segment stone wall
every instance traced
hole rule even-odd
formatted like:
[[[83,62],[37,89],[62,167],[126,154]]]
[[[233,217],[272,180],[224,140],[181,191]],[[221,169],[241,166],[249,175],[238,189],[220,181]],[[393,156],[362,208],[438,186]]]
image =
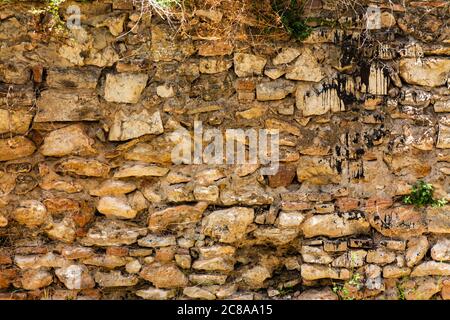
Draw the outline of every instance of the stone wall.
[[[174,298],[227,299],[241,298],[254,299],[450,299],[450,206],[418,208],[401,202],[420,178],[434,185],[436,198],[449,198],[450,151],[450,34],[448,1],[372,1],[382,8],[381,29],[367,30],[364,20],[348,19],[344,28],[317,25],[305,41],[223,41],[204,35],[196,37],[178,32],[157,16],[143,15],[128,1],[64,2],[61,11],[66,21],[65,8],[75,2],[81,9],[82,28],[72,29],[64,36],[47,35],[29,9],[43,4],[26,1],[2,1],[0,9],[0,298],[25,299],[169,299]],[[194,120],[202,121],[204,128],[253,128],[280,129],[280,169],[275,176],[262,176],[260,165],[172,164],[170,153],[179,140],[179,128],[193,131]],[[329,1],[312,1],[305,14],[324,18],[334,10]],[[197,23],[221,23],[221,13],[197,11]]]

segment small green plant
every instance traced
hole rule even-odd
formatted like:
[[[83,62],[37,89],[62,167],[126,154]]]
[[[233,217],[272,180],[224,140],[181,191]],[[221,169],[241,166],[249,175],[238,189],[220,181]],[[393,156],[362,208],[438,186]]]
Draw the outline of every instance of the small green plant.
[[[354,300],[355,298],[351,296],[347,286],[351,286],[354,287],[358,290],[359,290],[363,287],[362,278],[361,274],[354,272],[351,279],[343,283],[337,284],[339,283],[333,283],[333,289],[332,287],[333,292],[337,294],[340,299],[345,300]]]
[[[441,207],[447,204],[447,200],[443,199],[433,199],[434,188],[432,185],[421,180],[419,180],[413,187],[410,195],[408,195],[403,198],[403,203],[406,204],[414,205],[418,207],[422,207],[428,205],[435,207]]]
[[[47,22],[45,27],[46,31],[51,32],[55,31],[56,33],[60,33],[64,31],[65,27],[64,23],[61,19],[59,11],[60,9],[60,5],[66,0],[46,0],[47,4],[45,8],[40,9],[34,8],[30,10],[30,13],[38,17],[45,16],[49,16],[48,22]]]
[[[312,27],[307,24],[308,20],[301,17],[303,10],[303,3],[300,3],[296,0],[290,0],[289,4],[286,4],[286,1],[280,0],[276,0],[272,2],[272,8],[279,16],[283,25],[287,31],[289,33],[299,40],[302,41],[309,37],[312,31]]]

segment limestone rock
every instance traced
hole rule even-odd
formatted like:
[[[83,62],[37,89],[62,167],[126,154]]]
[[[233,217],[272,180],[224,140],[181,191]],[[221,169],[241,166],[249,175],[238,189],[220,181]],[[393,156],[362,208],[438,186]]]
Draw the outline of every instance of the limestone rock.
[[[53,223],[51,228],[47,230],[46,231],[47,236],[51,239],[59,241],[66,243],[72,243],[76,238],[76,228],[75,224],[72,219],[66,218],[59,222]]]
[[[29,156],[33,154],[36,148],[34,143],[30,140],[25,137],[19,136],[14,137],[6,139],[0,139],[0,161],[6,161],[18,159]]]
[[[155,212],[150,214],[148,222],[149,229],[153,232],[162,232],[168,230],[180,230],[184,228],[189,227],[190,224],[194,224],[200,221],[203,213],[207,209],[207,204],[203,202],[199,202],[197,205],[193,206],[184,205],[166,209],[161,211]]]
[[[176,296],[176,291],[174,290],[168,290],[160,289],[152,287],[147,288],[149,289],[144,289],[136,291],[136,295],[146,300],[167,300],[172,298]]]
[[[256,94],[257,100],[262,101],[280,100],[285,98],[289,94],[294,93],[296,88],[294,84],[290,82],[285,80],[280,79],[275,81],[267,82],[262,82],[256,86]]]
[[[161,167],[147,165],[137,164],[135,165],[126,165],[122,167],[114,174],[114,178],[119,178],[140,177],[161,177],[165,175],[169,172],[169,169]]]
[[[398,267],[394,265],[390,265],[383,267],[383,277],[388,279],[391,278],[400,278],[408,276],[411,272],[411,269],[407,267]]]
[[[433,87],[444,85],[448,79],[450,71],[450,59],[446,58],[436,58],[425,58],[418,60],[414,58],[409,58],[401,59],[399,66],[400,76],[409,84]]]
[[[70,158],[72,159],[65,160],[59,163],[58,168],[57,166],[57,171],[61,172],[72,173],[80,176],[97,177],[106,177],[110,171],[110,167],[106,164],[103,163],[96,160],[88,159],[74,158]]]
[[[49,221],[49,215],[45,206],[41,202],[34,200],[24,200],[20,202],[19,207],[14,210],[13,216],[16,221],[30,228],[39,226]]]
[[[44,270],[27,270],[22,274],[21,281],[22,287],[27,290],[36,290],[50,285],[53,281],[53,276],[48,271]]]
[[[305,237],[309,238],[322,235],[334,238],[356,234],[365,234],[369,232],[370,226],[363,214],[356,212],[351,212],[349,213],[335,214],[317,215],[310,217],[303,223],[302,228]]]
[[[417,236],[426,231],[426,227],[425,220],[421,212],[412,207],[396,207],[396,208],[381,210],[377,212],[368,214],[368,219],[372,227],[385,236],[390,237],[397,237],[406,238],[412,236]]]
[[[53,253],[46,253],[48,254],[36,255],[15,255],[14,259],[14,263],[21,269],[30,269],[51,268],[61,268],[66,266],[71,263],[69,261],[62,257]]]
[[[82,126],[77,124],[69,126],[53,131],[45,137],[44,142],[40,149],[40,151],[44,156],[61,157],[68,155],[88,156],[96,153],[95,149],[93,148],[94,140],[89,137]]]
[[[440,122],[439,125],[439,131],[438,138],[436,146],[437,148],[446,149],[450,149],[450,121],[446,121],[448,122]]]
[[[298,49],[294,48],[284,48],[272,61],[275,66],[283,64],[287,64],[291,62],[300,55],[300,51]]]
[[[360,267],[364,265],[366,256],[367,256],[367,252],[364,250],[354,250],[352,251],[348,251],[338,257],[332,262],[332,266],[334,267],[349,268],[355,268]]]
[[[236,208],[214,211],[203,219],[202,226],[202,232],[206,235],[216,239],[221,242],[227,243],[231,243],[239,241],[245,237],[247,226],[254,221],[254,210],[249,208],[235,207]]]
[[[101,213],[107,216],[110,216],[118,218],[127,219],[133,219],[137,215],[137,211],[132,208],[128,202],[127,198],[124,196],[103,196],[99,201],[97,206],[97,210]]]
[[[96,283],[101,287],[128,287],[136,285],[138,283],[139,279],[136,275],[122,275],[121,271],[111,271],[108,273],[97,271],[94,276]]]
[[[274,228],[268,227],[270,228],[258,228],[252,233],[256,240],[256,243],[261,244],[269,244],[277,246],[280,245],[284,245],[294,240],[299,234],[299,230],[295,228],[293,229],[288,229]]]
[[[125,103],[137,103],[139,100],[143,90],[147,84],[148,76],[147,74],[121,73],[119,74],[108,74],[106,77],[105,88],[105,92],[104,99],[110,102]]]
[[[417,237],[409,239],[407,246],[407,249],[405,255],[406,263],[408,267],[411,267],[415,265],[423,259],[427,252],[429,248],[429,244],[428,240],[426,236],[420,236],[422,237]]]
[[[147,234],[146,230],[137,226],[136,224],[121,221],[105,219],[95,222],[93,226],[88,231],[86,236],[80,240],[81,244],[88,246],[110,246],[129,245],[135,243],[139,236],[143,236]]]
[[[120,180],[106,180],[99,186],[90,190],[90,195],[95,196],[117,196],[127,194],[136,190],[136,185],[132,182],[128,182]]]
[[[450,239],[441,239],[437,241],[437,243],[432,247],[431,252],[431,256],[434,260],[439,261],[449,261],[450,259]]]
[[[0,109],[0,134],[6,133],[21,134],[25,134],[29,130],[32,119],[32,114],[27,110],[20,109],[12,110]]]
[[[261,265],[258,265],[251,268],[250,268],[244,272],[243,273],[241,277],[244,284],[250,288],[255,289],[263,288],[264,286],[264,281],[269,278],[270,278],[272,273],[270,269],[265,266]]]
[[[148,235],[138,240],[138,245],[144,247],[162,247],[175,246],[176,244],[176,238],[173,236],[162,236],[151,234]]]
[[[295,80],[307,81],[314,82],[320,82],[325,76],[322,70],[321,66],[318,62],[316,58],[310,49],[304,49],[303,51],[297,59],[294,65],[285,75],[286,79]]]
[[[414,268],[414,269],[411,274],[412,277],[430,276],[450,276],[450,264],[441,262],[429,261],[421,264]]]
[[[47,71],[47,76],[46,81],[47,85],[51,88],[63,88],[92,89],[92,90],[96,88],[98,80],[100,76],[101,70],[100,68],[90,67],[84,67],[86,68],[72,69],[66,69],[52,68]]]
[[[338,173],[331,167],[329,163],[326,159],[320,158],[302,157],[297,168],[297,178],[299,182],[308,182],[312,184],[322,185],[327,184],[337,183],[340,181],[340,177]]]
[[[346,280],[350,279],[351,275],[350,271],[346,269],[333,268],[325,266],[319,265],[303,264],[301,267],[301,275],[303,279],[307,280],[330,279],[342,280]]]
[[[426,220],[428,227],[428,232],[440,234],[446,234],[450,233],[450,206],[445,206],[442,208],[435,208],[431,207],[426,209]]]
[[[187,277],[173,264],[161,264],[156,263],[144,266],[143,270],[141,271],[140,276],[146,280],[151,282],[158,288],[168,289],[185,287],[188,283]]]
[[[37,109],[37,113],[34,119],[35,122],[72,121],[95,121],[101,119],[103,112],[96,94],[91,90],[72,90],[50,89],[42,92],[40,97],[36,100]]]
[[[299,110],[302,110],[304,116],[306,117],[314,115],[323,115],[330,111],[333,112],[339,112],[345,110],[345,106],[343,102],[339,96],[337,90],[332,86],[326,86],[322,84],[312,88],[304,85],[298,86],[296,93],[296,105]]]
[[[183,290],[183,294],[188,297],[192,299],[212,300],[214,300],[217,298],[214,294],[207,290],[199,287],[185,287]]]
[[[370,250],[368,251],[366,259],[368,263],[372,263],[376,264],[383,265],[391,263],[395,260],[396,256],[394,252],[392,252],[379,248],[381,249],[374,250]]]
[[[164,130],[159,110],[151,114],[145,109],[140,112],[134,113],[127,115],[123,111],[119,111],[115,116],[113,124],[109,132],[109,141],[123,141],[132,139],[149,134],[160,134],[164,132]]]
[[[326,252],[321,248],[320,247],[310,246],[303,245],[300,252],[302,256],[302,258],[305,263],[322,264],[328,264],[332,262],[333,258]]]
[[[203,58],[201,59],[200,60],[199,67],[200,73],[210,74],[214,74],[224,72],[228,70],[232,66],[232,62],[227,60],[220,59],[214,58]]]
[[[331,288],[327,287],[326,287],[322,289],[310,289],[302,292],[298,298],[296,299],[299,300],[339,300],[338,296],[333,292]]]
[[[72,264],[72,265],[62,268],[56,269],[55,273],[59,280],[64,283],[65,286],[70,290],[89,289],[95,286],[94,280],[91,276],[87,267],[83,265]]]
[[[234,68],[235,72],[238,77],[244,77],[256,75],[261,75],[264,67],[267,61],[265,58],[258,56],[249,54],[241,53],[236,53],[234,56]]]

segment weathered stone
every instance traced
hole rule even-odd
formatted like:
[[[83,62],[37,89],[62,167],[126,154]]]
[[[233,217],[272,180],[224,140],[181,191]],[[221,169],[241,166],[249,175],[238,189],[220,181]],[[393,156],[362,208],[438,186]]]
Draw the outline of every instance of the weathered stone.
[[[89,137],[85,132],[83,127],[80,125],[72,125],[51,132],[50,134],[45,137],[44,142],[40,149],[40,151],[44,156],[61,157],[68,155],[88,156],[96,153],[95,149],[91,146],[94,144],[94,140]]]
[[[158,112],[150,113],[145,109],[140,112],[132,113],[128,115],[123,111],[120,111],[115,115],[114,120],[109,132],[109,141],[123,141],[133,139],[148,134],[160,134],[164,132],[164,130],[159,110]]]
[[[118,170],[114,175],[114,178],[119,178],[140,177],[161,177],[165,175],[169,172],[169,169],[161,167],[155,166],[137,164],[135,165],[126,165]]]
[[[94,276],[96,283],[101,287],[128,287],[136,285],[138,283],[139,279],[136,275],[122,275],[121,271],[111,271],[108,273],[97,271]]]
[[[432,247],[431,252],[431,256],[434,260],[439,261],[449,261],[450,259],[450,239],[441,239],[437,241],[437,243]]]
[[[185,287],[183,290],[183,294],[188,297],[192,299],[212,300],[213,300],[217,299],[215,295],[209,291],[205,289],[197,287]]]
[[[253,233],[253,235],[256,239],[256,243],[262,244],[283,245],[288,243],[294,240],[299,234],[299,230],[295,229],[268,228],[257,228]]]
[[[18,159],[32,155],[36,149],[35,144],[30,140],[25,137],[19,136],[14,137],[6,139],[0,139],[0,161],[6,161]]]
[[[421,264],[414,268],[414,269],[411,274],[412,277],[430,276],[450,276],[450,264],[441,262],[429,261]]]
[[[279,168],[276,174],[268,176],[269,180],[269,185],[271,188],[286,187],[290,185],[294,179],[296,174],[296,167],[293,165],[286,165],[280,164]]]
[[[195,200],[199,201],[212,202],[212,203],[216,202],[219,198],[220,190],[219,192],[219,187],[215,186],[216,185],[212,185],[207,187],[201,186],[196,186],[193,191],[194,196]]]
[[[93,249],[84,247],[72,246],[67,246],[63,248],[61,252],[62,256],[63,256],[68,259],[77,259],[86,258],[90,257],[94,255],[94,253]]]
[[[191,274],[189,277],[189,281],[194,284],[199,285],[223,285],[226,283],[227,275],[223,275],[203,274]]]
[[[332,263],[333,268],[334,267],[349,268],[353,268],[360,267],[364,265],[366,256],[367,256],[367,252],[364,250],[353,250],[345,253],[336,258]]]
[[[300,212],[294,212],[296,211],[292,212],[280,212],[277,223],[277,226],[282,229],[299,229],[301,225],[305,218],[305,215]]]
[[[210,74],[214,74],[224,72],[228,70],[232,66],[232,62],[227,60],[220,59],[214,58],[202,58],[204,59],[200,59],[199,67],[200,73]]]
[[[137,189],[135,183],[118,180],[106,180],[99,186],[90,190],[90,195],[95,196],[118,196],[132,192]]]
[[[261,75],[264,67],[267,61],[265,58],[258,56],[249,54],[239,53],[234,54],[234,68],[235,72],[238,77],[244,77],[256,75]]]
[[[27,110],[22,109],[12,110],[0,109],[0,134],[6,133],[21,134],[26,134],[30,127],[31,122],[33,117],[31,113]]]
[[[384,267],[383,268],[383,277],[386,278],[400,278],[408,276],[411,272],[411,269],[407,267],[398,267],[393,265],[389,265]]]
[[[203,213],[206,209],[208,205],[203,202],[199,202],[197,205],[193,206],[182,205],[182,206],[175,207],[152,213],[149,218],[148,223],[149,229],[153,232],[160,232],[168,230],[180,230],[184,228],[189,227],[190,224],[194,224],[200,221]]]
[[[236,207],[234,208],[215,211],[203,219],[202,226],[202,232],[206,235],[216,239],[221,242],[227,243],[231,243],[239,241],[245,237],[247,226],[254,221],[254,210],[249,208]]]
[[[146,300],[167,300],[173,298],[176,294],[176,290],[168,290],[158,289],[153,287],[149,287],[148,289],[136,291],[136,295]]]
[[[101,119],[103,113],[97,95],[91,90],[71,90],[51,89],[42,92],[40,97],[36,100],[37,109],[37,113],[34,119],[35,122],[72,121],[95,121]]]
[[[243,283],[250,288],[255,289],[263,288],[264,286],[264,281],[269,278],[270,278],[272,274],[271,270],[267,267],[262,265],[259,265],[252,267],[242,273],[241,278]]]
[[[88,246],[112,246],[129,245],[135,243],[138,237],[146,235],[147,231],[132,223],[114,220],[109,220],[105,219],[96,222],[88,231],[87,235],[80,240],[81,244]]]
[[[304,116],[306,117],[316,115],[323,115],[330,111],[333,112],[339,112],[345,110],[345,106],[343,102],[340,98],[336,89],[332,87],[328,87],[324,85],[319,85],[314,88],[307,86],[301,85],[297,87],[296,96],[296,105],[299,110],[302,110]]]
[[[433,87],[441,86],[445,84],[448,78],[450,71],[450,59],[444,58],[432,58],[424,58],[419,60],[412,58],[401,59],[399,66],[400,75],[403,79],[405,81],[410,84]]]
[[[346,269],[340,269],[328,267],[327,266],[317,265],[303,264],[301,267],[301,275],[303,279],[308,280],[329,279],[346,280],[350,279],[351,275],[350,271]]]
[[[99,177],[106,177],[110,171],[110,167],[106,164],[96,160],[90,159],[73,158],[71,159],[65,160],[59,163],[58,168],[57,166],[57,171],[62,172],[72,173],[80,176]]]
[[[293,83],[286,80],[279,79],[274,81],[268,82],[262,82],[256,86],[256,96],[258,100],[263,101],[279,100],[283,99],[288,95],[294,92],[296,88]]]
[[[23,200],[15,210],[13,214],[14,219],[18,222],[30,228],[39,226],[49,221],[49,215],[45,206],[41,202],[34,200]]]
[[[145,87],[148,79],[148,75],[144,74],[121,73],[119,74],[108,74],[106,77],[105,88],[105,92],[104,99],[110,102],[125,103],[137,103],[139,100],[143,90]]]
[[[368,263],[371,263],[383,265],[391,263],[396,259],[395,253],[379,248],[381,249],[374,250],[370,250],[368,251],[366,259]]]
[[[68,260],[58,255],[51,253],[40,255],[28,255],[24,256],[20,255],[16,255],[14,258],[14,263],[21,269],[28,269],[51,268],[62,268],[70,264]]]
[[[426,219],[428,227],[428,232],[440,234],[446,234],[450,233],[450,206],[445,206],[442,208],[435,208],[431,207],[426,209]]]
[[[69,290],[88,289],[92,289],[95,285],[93,278],[91,276],[87,267],[83,265],[72,264],[72,265],[62,268],[55,270],[55,273],[59,280],[64,283],[64,284]]]
[[[450,98],[449,100],[437,101],[434,104],[434,108],[435,112],[450,112]]]
[[[233,50],[233,46],[230,44],[225,42],[217,41],[209,41],[208,43],[202,44],[198,47],[198,53],[200,56],[204,56],[208,57],[213,56],[221,56],[228,55],[232,54]]]
[[[190,40],[183,40],[178,39],[174,41],[175,34],[171,34],[169,26],[165,26],[160,24],[161,25],[153,25],[151,29],[151,51],[152,57],[154,62],[169,61],[175,60],[180,61],[185,60],[186,58],[194,53],[195,49]]]
[[[304,234],[306,238],[309,238],[321,235],[327,236],[333,238],[341,237],[356,234],[365,234],[369,232],[370,226],[362,213],[354,212],[349,212],[351,213],[336,214],[318,215],[310,217],[303,223],[302,228]]]
[[[23,273],[21,279],[20,279],[22,287],[27,290],[36,290],[45,287],[49,286],[53,281],[53,277],[52,274],[45,270],[28,270],[24,272]]]
[[[450,121],[445,121],[447,122],[440,122],[439,125],[439,131],[438,138],[436,146],[436,148],[446,149],[450,149]]]
[[[132,219],[137,216],[137,211],[132,208],[128,202],[127,197],[123,196],[105,196],[100,199],[97,205],[97,210],[101,213],[107,216],[110,216],[118,218],[127,219]]]
[[[7,289],[15,279],[17,275],[17,271],[13,269],[0,269],[0,289]]]
[[[333,292],[331,288],[327,287],[326,287],[322,289],[312,289],[304,291],[303,291],[297,299],[298,300],[339,300],[338,296]]]
[[[368,219],[372,227],[385,236],[390,237],[396,237],[407,238],[407,237],[420,235],[426,231],[426,225],[424,221],[425,220],[421,212],[412,207],[398,207],[391,209],[380,210],[377,212],[368,214]]]
[[[322,185],[326,184],[337,183],[340,181],[340,177],[338,173],[330,166],[329,162],[325,159],[302,157],[297,168],[297,178],[299,182],[308,182],[313,184]]]
[[[423,259],[427,252],[429,248],[429,244],[427,238],[428,237],[422,236],[420,237],[413,238],[408,241],[407,248],[405,255],[406,263],[408,267],[412,267],[418,263]]]
[[[47,230],[46,231],[47,236],[51,239],[59,241],[66,243],[73,243],[76,238],[75,224],[72,219],[66,218],[61,221],[56,223],[53,223],[51,228]]]
[[[284,48],[272,61],[274,65],[288,64],[298,57],[300,55],[300,51],[298,49],[294,48]]]
[[[53,68],[48,70],[46,80],[47,85],[51,88],[59,88],[63,89],[66,88],[89,89],[95,89],[97,85],[100,76],[101,70],[100,68],[84,67],[86,68],[72,69],[57,69]]]
[[[117,256],[111,255],[95,255],[88,258],[82,260],[83,264],[96,266],[109,269],[113,269],[118,267],[122,267],[126,265],[128,260],[124,257]]]
[[[442,281],[438,279],[430,278],[416,278],[416,279],[408,281],[401,286],[404,288],[404,295],[406,300],[427,300],[431,299],[434,295],[440,291],[442,287]]]
[[[185,287],[188,283],[188,279],[175,265],[171,264],[160,264],[157,263],[153,264],[144,266],[143,270],[141,271],[140,276],[146,280],[151,282],[158,288],[166,288],[168,289]]]
[[[303,245],[300,252],[302,256],[302,258],[305,263],[322,264],[328,264],[332,262],[333,258],[321,248],[320,247],[308,246]]]
[[[138,240],[138,244],[141,246],[146,247],[165,247],[172,246],[176,245],[176,238],[173,236],[161,236],[150,234],[145,237]]]
[[[320,82],[325,76],[317,59],[309,48],[303,50],[297,59],[294,65],[285,75],[286,79],[316,82]]]

